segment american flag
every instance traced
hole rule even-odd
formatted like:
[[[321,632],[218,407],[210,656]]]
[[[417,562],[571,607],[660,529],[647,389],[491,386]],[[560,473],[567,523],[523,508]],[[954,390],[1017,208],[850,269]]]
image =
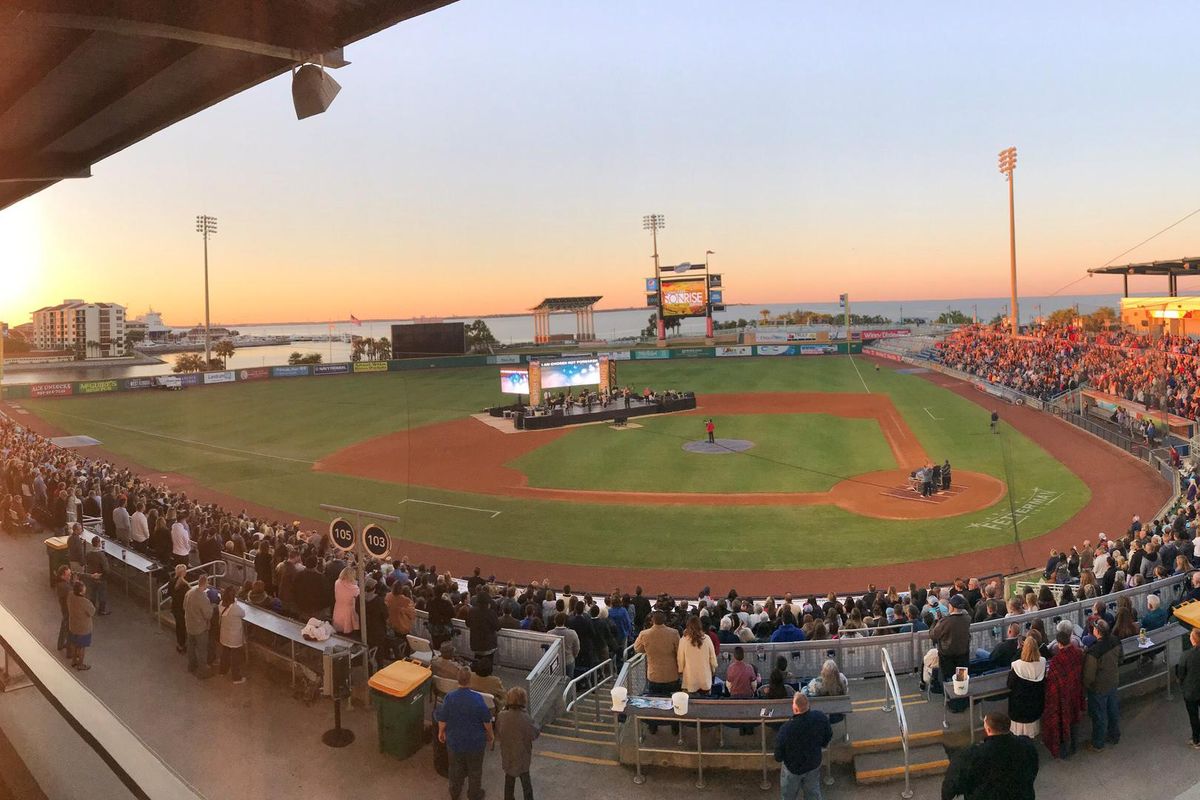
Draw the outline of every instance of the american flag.
[[[357,326],[361,326],[361,320],[352,314],[350,316],[350,320],[353,324]]]

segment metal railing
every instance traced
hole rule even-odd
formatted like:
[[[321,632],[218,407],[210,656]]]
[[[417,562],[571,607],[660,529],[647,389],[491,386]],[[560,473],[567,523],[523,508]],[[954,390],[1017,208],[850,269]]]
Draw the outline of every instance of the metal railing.
[[[882,710],[886,711],[894,709],[899,729],[904,761],[904,769],[905,787],[900,796],[906,800],[910,800],[913,796],[910,781],[909,731],[901,695],[898,684],[897,677],[887,650],[882,650],[881,655],[881,661],[884,674],[885,690],[885,703]]]
[[[556,635],[553,642],[527,676],[529,701],[529,712],[535,723],[540,725],[555,709],[554,699],[560,694],[567,681],[562,639]]]
[[[601,719],[601,705],[598,691],[606,685],[614,682],[616,675],[613,661],[608,659],[567,683],[562,695],[565,711],[571,713],[575,730],[579,730],[578,708],[582,701],[590,697],[593,702],[594,716],[597,721]]]
[[[647,684],[646,667],[646,659],[645,654],[637,653],[626,659],[614,682],[614,687],[622,687],[626,689],[629,696],[639,696],[645,693]]]
[[[497,632],[497,649],[493,656],[493,660],[496,665],[517,669],[531,670],[540,662],[552,643],[560,641],[560,637],[548,633],[506,628]],[[456,634],[449,640],[453,645],[457,654],[465,658],[473,658],[469,629],[464,621],[455,619],[452,624]],[[417,610],[410,634],[420,638],[431,639],[428,628],[428,612]]]
[[[188,569],[185,574],[189,586],[194,588],[198,585],[199,577],[203,574],[214,580],[219,580],[225,576],[226,562],[222,560],[205,563]],[[175,579],[173,572],[164,584],[158,588],[158,595],[156,606],[161,621],[161,616],[164,609],[170,602],[171,587]]]

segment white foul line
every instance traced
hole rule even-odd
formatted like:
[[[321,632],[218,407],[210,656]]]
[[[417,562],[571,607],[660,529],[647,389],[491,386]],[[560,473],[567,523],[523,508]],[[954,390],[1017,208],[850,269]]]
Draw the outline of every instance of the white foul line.
[[[463,506],[461,505],[443,503],[410,498],[400,501],[400,504],[409,503],[417,503],[458,509],[488,513],[493,519],[502,513],[501,511]]]
[[[943,421],[943,418],[941,418],[934,416],[927,406],[923,408],[926,412],[933,420],[938,421]]]
[[[867,394],[871,393],[865,382],[862,375],[853,359],[852,355],[848,351],[848,356],[859,378]]]

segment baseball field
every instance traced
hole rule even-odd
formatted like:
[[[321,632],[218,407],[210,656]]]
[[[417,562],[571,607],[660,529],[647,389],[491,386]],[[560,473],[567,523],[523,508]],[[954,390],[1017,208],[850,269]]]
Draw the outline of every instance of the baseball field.
[[[172,391],[21,401],[24,408],[59,431],[94,436],[101,450],[199,493],[212,492],[223,502],[277,511],[279,518],[326,519],[318,504],[333,503],[395,514],[404,519],[392,532],[401,552],[425,545],[489,557],[601,568],[677,570],[814,570],[914,562],[992,548],[1039,536],[1070,521],[1092,498],[1086,483],[1034,440],[1005,423],[992,436],[986,407],[919,374],[856,357],[710,359],[620,364],[620,381],[630,386],[697,391],[696,411],[641,418],[624,430],[600,423],[542,432],[506,433],[471,416],[501,401],[494,367],[264,381]],[[926,502],[905,488],[907,473],[927,461],[953,463],[955,493]],[[703,420],[712,417],[719,437],[752,441],[744,453],[686,453],[683,444],[704,438]]]

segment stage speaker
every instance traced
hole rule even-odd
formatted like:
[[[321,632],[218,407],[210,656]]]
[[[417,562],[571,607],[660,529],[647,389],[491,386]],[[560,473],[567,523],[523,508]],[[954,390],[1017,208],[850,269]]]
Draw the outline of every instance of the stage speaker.
[[[292,95],[297,118],[302,119],[325,112],[333,102],[341,87],[321,66],[306,63],[293,72]]]

